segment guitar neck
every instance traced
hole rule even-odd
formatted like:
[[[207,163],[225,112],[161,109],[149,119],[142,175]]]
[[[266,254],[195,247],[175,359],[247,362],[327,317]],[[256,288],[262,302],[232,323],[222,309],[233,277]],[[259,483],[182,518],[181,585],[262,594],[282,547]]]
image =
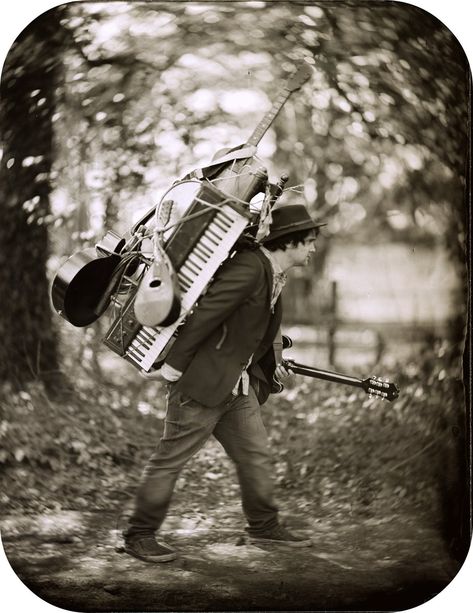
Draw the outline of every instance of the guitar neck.
[[[291,90],[283,89],[269,111],[264,116],[255,129],[246,144],[255,146],[259,143],[266,132],[283,106],[291,94]]]
[[[334,372],[320,369],[300,364],[291,360],[285,361],[287,365],[294,373],[316,378],[360,388],[363,388],[363,381],[355,377]]]
[[[291,359],[282,360],[283,366],[298,374],[342,384],[363,389],[371,397],[379,397],[391,401],[396,399],[399,395],[400,391],[395,383],[390,383],[377,377],[373,377],[365,379],[360,379],[355,377],[334,372],[320,369],[298,363]]]

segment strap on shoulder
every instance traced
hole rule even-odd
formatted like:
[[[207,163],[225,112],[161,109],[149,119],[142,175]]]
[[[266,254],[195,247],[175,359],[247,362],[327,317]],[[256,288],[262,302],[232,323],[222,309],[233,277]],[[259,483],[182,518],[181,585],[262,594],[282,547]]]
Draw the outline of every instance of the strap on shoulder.
[[[276,334],[276,336],[273,342],[273,347],[275,358],[276,367],[282,363],[282,356],[283,344],[281,328],[278,328],[278,330]]]

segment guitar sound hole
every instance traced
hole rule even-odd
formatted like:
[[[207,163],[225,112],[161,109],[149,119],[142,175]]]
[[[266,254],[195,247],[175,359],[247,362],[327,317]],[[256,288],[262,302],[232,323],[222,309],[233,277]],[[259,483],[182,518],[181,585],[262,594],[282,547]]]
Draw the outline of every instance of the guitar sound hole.
[[[160,287],[161,283],[161,280],[157,279],[155,279],[151,281],[149,285],[152,288],[156,288]]]

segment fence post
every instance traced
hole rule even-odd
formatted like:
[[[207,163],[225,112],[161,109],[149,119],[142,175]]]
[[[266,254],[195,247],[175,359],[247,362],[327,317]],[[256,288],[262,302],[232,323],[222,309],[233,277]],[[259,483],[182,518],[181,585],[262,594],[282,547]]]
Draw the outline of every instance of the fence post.
[[[330,312],[331,314],[328,332],[328,361],[330,366],[335,366],[336,356],[336,346],[335,337],[338,321],[338,286],[337,281],[333,280],[331,284]]]

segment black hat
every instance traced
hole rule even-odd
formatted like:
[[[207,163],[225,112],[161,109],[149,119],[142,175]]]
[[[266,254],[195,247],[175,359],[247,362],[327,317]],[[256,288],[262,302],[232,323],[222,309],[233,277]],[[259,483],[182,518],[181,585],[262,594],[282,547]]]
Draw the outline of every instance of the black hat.
[[[268,235],[262,239],[262,243],[271,241],[282,236],[305,230],[315,229],[327,225],[325,222],[315,222],[311,217],[303,204],[292,204],[279,207],[272,210],[272,219]]]

